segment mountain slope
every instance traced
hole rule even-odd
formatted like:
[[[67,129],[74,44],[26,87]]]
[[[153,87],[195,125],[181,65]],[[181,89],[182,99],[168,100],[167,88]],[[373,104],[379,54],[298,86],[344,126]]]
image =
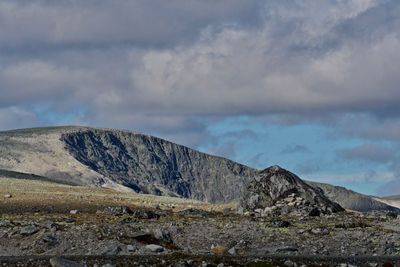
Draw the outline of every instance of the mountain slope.
[[[82,185],[101,186],[110,186],[138,192],[182,197],[211,202],[229,202],[238,200],[247,180],[258,171],[226,159],[205,154],[186,147],[172,143],[162,139],[134,132],[108,129],[81,127],[51,127],[0,132],[0,168],[10,170],[34,174]]]
[[[332,201],[336,202],[345,208],[362,212],[372,210],[388,210],[393,211],[400,214],[400,209],[397,208],[379,201],[374,197],[369,196],[358,193],[339,186],[335,186],[327,184],[308,181],[304,181],[306,182],[320,191]]]

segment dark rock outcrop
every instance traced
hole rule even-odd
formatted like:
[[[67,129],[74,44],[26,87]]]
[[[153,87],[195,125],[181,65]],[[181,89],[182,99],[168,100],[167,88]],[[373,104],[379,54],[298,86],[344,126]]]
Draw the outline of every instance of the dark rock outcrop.
[[[254,177],[243,194],[240,204],[240,208],[244,211],[256,212],[262,216],[291,214],[296,215],[305,215],[316,216],[321,213],[326,214],[335,213],[344,209],[338,204],[331,201],[317,190],[307,184],[294,174],[276,165],[264,170]]]

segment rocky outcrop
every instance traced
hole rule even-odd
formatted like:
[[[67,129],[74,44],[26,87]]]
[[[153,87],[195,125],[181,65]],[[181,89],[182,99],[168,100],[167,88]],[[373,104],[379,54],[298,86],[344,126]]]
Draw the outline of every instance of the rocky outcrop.
[[[276,165],[264,170],[258,173],[250,183],[244,192],[240,202],[240,209],[244,211],[248,211],[257,213],[262,216],[291,214],[292,215],[306,215],[315,216],[321,213],[326,214],[335,213],[344,209],[338,204],[331,201],[317,190],[307,184],[294,174]]]

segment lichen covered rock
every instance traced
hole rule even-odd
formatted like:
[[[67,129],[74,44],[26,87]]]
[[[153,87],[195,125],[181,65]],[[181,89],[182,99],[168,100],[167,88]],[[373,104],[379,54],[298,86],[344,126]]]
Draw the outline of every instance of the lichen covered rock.
[[[335,213],[339,211],[343,211],[343,208],[338,204],[331,201],[314,188],[307,184],[294,174],[276,165],[259,172],[249,184],[242,196],[240,203],[240,209],[244,211],[256,213],[261,216],[280,215],[304,215],[317,216],[320,214],[328,214]]]

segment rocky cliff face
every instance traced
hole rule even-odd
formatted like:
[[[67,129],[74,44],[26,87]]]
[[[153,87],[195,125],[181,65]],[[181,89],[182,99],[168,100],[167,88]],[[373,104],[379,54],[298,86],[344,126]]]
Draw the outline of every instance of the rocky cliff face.
[[[292,173],[275,165],[260,172],[255,176],[246,189],[240,202],[240,207],[245,211],[256,212],[262,216],[290,214],[297,215],[319,215],[320,213],[329,214],[344,210],[341,206],[331,201],[320,192],[307,184],[298,177]]]
[[[205,154],[183,146],[179,145],[154,137],[132,132],[89,128],[63,134],[61,138],[65,143],[68,150],[78,161],[115,182],[130,188],[137,192],[164,195],[177,196],[211,202],[229,202],[237,200],[244,188],[249,177],[254,176],[258,171],[226,159]]]
[[[361,194],[347,189],[343,187],[337,186],[321,183],[305,181],[310,185],[317,189],[331,200],[338,203],[343,207],[347,209],[364,212],[372,210],[387,210],[395,212],[400,215],[400,209],[381,202],[378,198],[373,197]]]

